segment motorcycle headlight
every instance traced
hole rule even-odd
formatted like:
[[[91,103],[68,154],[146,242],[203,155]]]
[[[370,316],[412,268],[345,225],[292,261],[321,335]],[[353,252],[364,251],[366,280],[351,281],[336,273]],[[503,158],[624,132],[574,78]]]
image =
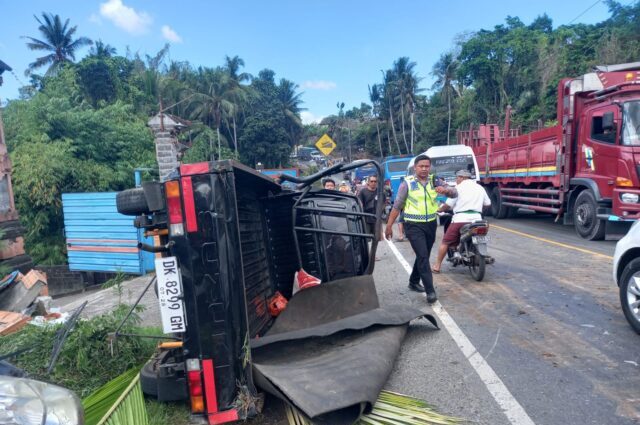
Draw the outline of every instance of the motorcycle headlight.
[[[630,193],[622,193],[620,196],[622,202],[625,203],[637,203],[640,198],[638,194]]]
[[[83,412],[80,401],[74,393],[62,387],[30,379],[0,376],[0,424],[43,425],[78,425],[83,423]]]

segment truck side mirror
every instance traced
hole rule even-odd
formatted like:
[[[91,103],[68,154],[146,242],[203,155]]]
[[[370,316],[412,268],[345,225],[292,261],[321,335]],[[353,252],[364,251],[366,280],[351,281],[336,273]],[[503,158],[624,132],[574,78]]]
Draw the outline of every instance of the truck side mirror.
[[[612,131],[614,130],[614,116],[613,112],[608,112],[603,115],[602,120],[602,128],[603,132]]]

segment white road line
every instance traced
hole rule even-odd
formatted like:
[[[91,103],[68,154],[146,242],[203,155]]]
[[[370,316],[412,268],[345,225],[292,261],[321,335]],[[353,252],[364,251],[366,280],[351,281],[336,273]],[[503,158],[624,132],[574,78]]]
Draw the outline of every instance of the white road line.
[[[502,381],[481,355],[447,312],[438,300],[432,306],[434,312],[463,353],[500,407],[513,425],[536,425],[510,392]],[[409,275],[412,271],[412,267],[405,259],[394,244],[390,241],[386,240],[390,248],[400,263]]]

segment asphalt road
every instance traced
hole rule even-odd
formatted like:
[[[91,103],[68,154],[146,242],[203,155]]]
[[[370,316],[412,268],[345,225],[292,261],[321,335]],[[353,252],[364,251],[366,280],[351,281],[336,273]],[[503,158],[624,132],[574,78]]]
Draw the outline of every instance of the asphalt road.
[[[490,252],[496,259],[483,282],[474,282],[467,270],[443,265],[443,273],[435,277],[440,304],[473,346],[463,354],[459,334],[455,340],[447,329],[428,333],[425,325],[417,323],[412,326],[388,385],[390,389],[417,396],[432,403],[442,412],[465,418],[477,424],[640,424],[639,336],[630,329],[620,309],[617,288],[611,277],[611,264],[615,241],[589,242],[577,237],[572,228],[553,223],[550,217],[524,216],[515,219],[492,221]],[[418,305],[425,303],[424,296],[407,290],[407,273],[389,245],[383,241],[380,247],[375,275],[382,302],[406,301]],[[393,242],[408,263],[413,264],[413,254],[408,243]]]
[[[611,276],[611,263],[615,242],[587,242],[577,237],[572,228],[553,223],[552,217],[526,215],[515,219],[492,221],[490,251],[497,261],[489,267],[484,282],[475,282],[466,269],[452,269],[445,263],[442,274],[435,277],[440,302],[435,309],[442,330],[435,330],[425,321],[413,322],[386,388],[431,402],[440,412],[467,419],[469,423],[489,425],[628,424],[640,423],[639,337],[629,328],[620,309],[617,290]],[[408,276],[400,258],[413,265],[413,253],[408,242],[393,242],[393,247],[383,240],[379,247],[374,275],[381,303],[408,303],[430,310],[423,295],[407,290]],[[87,316],[103,312],[114,299],[112,289],[56,300],[56,304],[68,310],[89,298]],[[125,285],[124,297],[134,301],[148,278],[139,278]],[[158,324],[154,295],[148,293],[143,302],[149,307],[144,314],[145,323]],[[256,424],[286,424],[278,407],[273,405],[270,415],[250,422]],[[439,227],[437,244],[442,234]]]

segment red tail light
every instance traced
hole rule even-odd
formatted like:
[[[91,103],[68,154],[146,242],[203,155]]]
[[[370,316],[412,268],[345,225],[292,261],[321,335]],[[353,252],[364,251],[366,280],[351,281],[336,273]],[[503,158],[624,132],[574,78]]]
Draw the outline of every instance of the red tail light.
[[[180,186],[178,181],[169,181],[165,183],[165,193],[168,212],[168,216],[170,227],[170,231],[171,235],[178,236],[184,235],[183,217],[180,190]]]
[[[202,379],[201,374],[199,359],[187,359],[187,376],[189,393],[191,404],[191,409],[192,413],[203,413],[205,409]]]
[[[472,233],[478,235],[486,235],[488,232],[489,227],[487,226],[483,226],[481,227],[477,227],[472,229]]]

